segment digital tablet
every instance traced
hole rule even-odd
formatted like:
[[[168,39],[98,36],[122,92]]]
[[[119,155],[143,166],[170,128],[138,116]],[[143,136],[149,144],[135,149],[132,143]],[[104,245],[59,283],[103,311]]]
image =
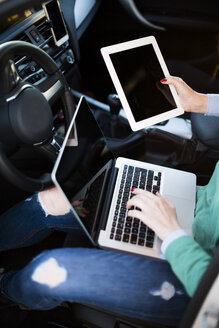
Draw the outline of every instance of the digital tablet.
[[[174,87],[162,84],[160,80],[170,75],[156,40],[153,36],[150,36],[101,48],[102,55],[111,77],[131,127],[133,131],[139,130],[144,128],[161,122],[184,113],[179,101],[178,96]]]

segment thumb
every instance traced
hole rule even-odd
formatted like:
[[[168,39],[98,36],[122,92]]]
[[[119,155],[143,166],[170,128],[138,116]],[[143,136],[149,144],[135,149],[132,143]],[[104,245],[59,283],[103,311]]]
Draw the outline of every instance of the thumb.
[[[178,93],[180,89],[181,91],[184,86],[185,89],[185,87],[189,88],[189,87],[181,78],[173,76],[168,76],[170,77],[167,77],[161,80],[160,82],[163,84],[173,85],[175,88]]]

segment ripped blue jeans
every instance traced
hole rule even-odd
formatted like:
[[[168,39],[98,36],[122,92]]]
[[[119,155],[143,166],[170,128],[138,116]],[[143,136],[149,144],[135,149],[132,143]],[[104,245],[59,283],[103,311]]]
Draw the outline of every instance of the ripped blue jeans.
[[[189,298],[182,285],[173,273],[168,263],[147,258],[122,253],[91,248],[84,248],[82,244],[80,248],[68,248],[56,249],[42,252],[20,271],[6,273],[0,281],[0,289],[7,297],[16,302],[27,306],[33,309],[46,310],[53,308],[65,301],[75,302],[92,305],[120,314],[147,321],[151,321],[173,326],[178,324],[189,302]],[[71,213],[61,216],[46,216],[38,200],[39,196],[35,195],[14,207],[0,217],[0,249],[3,250],[31,245],[48,236],[52,230],[76,231],[80,229],[76,220]]]

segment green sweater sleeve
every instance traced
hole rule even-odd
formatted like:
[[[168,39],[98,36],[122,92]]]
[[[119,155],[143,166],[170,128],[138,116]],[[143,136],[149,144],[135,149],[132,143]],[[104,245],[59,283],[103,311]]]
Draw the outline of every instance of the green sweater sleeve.
[[[188,235],[189,236],[183,236],[177,239],[170,244],[167,248],[165,255],[166,258],[169,262],[174,272],[179,279],[183,284],[189,296],[193,296],[194,293],[198,285],[200,280],[205,272],[211,260],[211,256],[203,250],[200,246],[192,237]]]
[[[211,256],[213,256],[215,248],[219,243],[219,182],[219,160],[209,183],[198,191],[195,217],[193,224],[193,232],[195,239],[190,236],[182,236],[170,243],[166,250],[165,255],[176,275],[184,285],[189,295],[193,295],[197,287],[211,260]]]

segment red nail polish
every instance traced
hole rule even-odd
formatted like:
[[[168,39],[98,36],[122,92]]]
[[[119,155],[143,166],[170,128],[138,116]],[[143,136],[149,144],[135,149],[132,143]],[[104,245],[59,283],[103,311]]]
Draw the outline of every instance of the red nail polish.
[[[159,82],[163,83],[167,82],[167,79],[163,79]]]
[[[85,199],[80,199],[79,202],[83,202],[84,200]]]
[[[131,191],[132,193],[134,190],[134,188],[132,188]]]

